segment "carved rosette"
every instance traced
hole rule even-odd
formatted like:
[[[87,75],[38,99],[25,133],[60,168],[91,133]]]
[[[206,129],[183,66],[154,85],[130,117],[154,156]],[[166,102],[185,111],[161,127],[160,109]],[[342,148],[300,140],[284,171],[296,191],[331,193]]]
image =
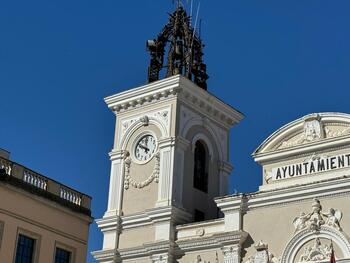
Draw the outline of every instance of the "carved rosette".
[[[155,154],[155,165],[152,174],[145,180],[141,182],[136,181],[130,174],[131,160],[131,158],[129,154],[127,156],[124,161],[124,189],[127,190],[129,189],[130,185],[135,188],[136,188],[140,189],[145,187],[152,183],[154,180],[157,184],[159,181],[160,161],[160,154],[159,152]]]

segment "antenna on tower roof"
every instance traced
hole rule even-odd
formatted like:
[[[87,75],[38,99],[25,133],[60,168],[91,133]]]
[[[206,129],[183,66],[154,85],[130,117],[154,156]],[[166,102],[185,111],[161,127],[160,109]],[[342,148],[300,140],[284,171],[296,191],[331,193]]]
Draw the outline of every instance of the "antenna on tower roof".
[[[190,25],[192,25],[192,21],[193,9],[193,0],[191,0],[190,11]]]
[[[198,20],[199,14],[201,3],[200,1],[197,8],[197,11],[196,16],[193,32],[192,41],[190,50],[192,50],[194,38],[195,36],[197,24]]]

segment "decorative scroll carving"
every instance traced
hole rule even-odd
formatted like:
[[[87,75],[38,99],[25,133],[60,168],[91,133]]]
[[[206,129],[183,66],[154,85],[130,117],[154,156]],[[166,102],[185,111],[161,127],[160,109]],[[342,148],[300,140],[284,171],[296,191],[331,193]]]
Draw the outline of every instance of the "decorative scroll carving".
[[[273,255],[273,254],[268,251],[268,244],[262,241],[262,240],[257,243],[254,246],[257,251],[257,252],[254,256],[250,257],[246,263],[277,263],[281,261]]]
[[[130,153],[125,154],[124,165],[124,177],[125,175],[124,184],[124,189],[127,190],[129,189],[130,185],[134,187],[139,189],[143,188],[148,185],[154,181],[157,183],[159,182],[159,175],[160,167],[159,169],[160,163],[160,154],[159,152],[155,154],[155,159],[156,157],[155,165],[152,174],[145,180],[141,182],[136,182],[138,181],[134,180],[130,174],[131,160]]]
[[[315,240],[315,244],[312,246],[306,246],[303,253],[300,258],[299,263],[310,262],[317,262],[330,259],[332,251],[332,245],[322,245],[320,240],[321,239],[317,238]]]
[[[330,138],[342,136],[350,134],[350,127],[344,128],[346,129],[338,130],[333,131],[335,130],[333,130],[329,127],[325,127],[325,133],[327,138]]]
[[[322,207],[318,199],[314,199],[312,206],[312,212],[307,214],[303,212],[298,217],[293,220],[293,224],[295,228],[296,232],[307,228],[315,232],[319,232],[321,225],[327,225],[341,231],[340,222],[342,217],[342,213],[338,210],[331,208],[328,213],[322,213]]]
[[[164,124],[165,127],[168,127],[169,123],[169,115],[170,111],[169,109],[165,109],[165,110],[156,111],[154,112],[148,113],[140,118],[139,116],[128,119],[122,121],[121,126],[121,133],[120,138],[122,138],[127,131],[134,123],[140,121],[143,125],[147,126],[152,118],[155,119]]]

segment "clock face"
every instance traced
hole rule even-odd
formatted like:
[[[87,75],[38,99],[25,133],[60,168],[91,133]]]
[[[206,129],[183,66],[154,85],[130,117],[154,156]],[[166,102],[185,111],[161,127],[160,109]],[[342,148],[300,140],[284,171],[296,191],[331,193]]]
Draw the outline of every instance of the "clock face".
[[[143,136],[137,143],[135,148],[135,152],[134,153],[137,160],[140,161],[144,162],[150,160],[154,153],[155,153],[156,147],[156,141],[154,137],[154,136],[148,134],[148,135]]]

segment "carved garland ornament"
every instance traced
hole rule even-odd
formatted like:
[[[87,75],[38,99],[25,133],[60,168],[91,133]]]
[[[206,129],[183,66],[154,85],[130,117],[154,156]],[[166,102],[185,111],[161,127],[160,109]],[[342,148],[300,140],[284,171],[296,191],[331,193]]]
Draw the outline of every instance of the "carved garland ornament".
[[[125,155],[124,166],[124,174],[125,178],[124,183],[124,189],[127,190],[129,189],[130,185],[134,187],[139,189],[143,188],[147,186],[154,181],[157,183],[159,182],[160,159],[160,154],[159,152],[155,154],[155,165],[152,174],[145,180],[141,182],[139,182],[135,181],[130,174],[131,160],[130,153],[127,152]]]

